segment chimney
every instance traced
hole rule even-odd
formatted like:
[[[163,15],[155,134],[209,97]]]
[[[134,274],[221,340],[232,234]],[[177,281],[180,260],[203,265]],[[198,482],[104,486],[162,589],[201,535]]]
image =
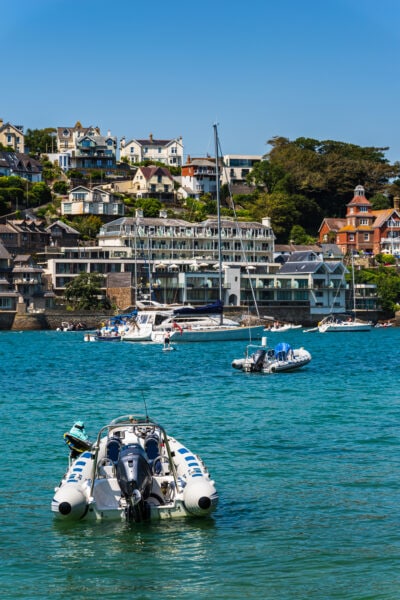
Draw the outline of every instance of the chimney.
[[[3,119],[0,118],[0,127],[2,127],[4,122]]]
[[[160,210],[159,213],[159,217],[165,219],[167,218],[167,211],[165,210]]]
[[[394,208],[395,210],[399,211],[400,209],[400,198],[399,196],[395,196],[393,200]]]
[[[143,209],[136,209],[135,214],[136,218],[143,218]]]
[[[149,139],[152,144],[153,142],[153,135],[151,132],[149,135]]]

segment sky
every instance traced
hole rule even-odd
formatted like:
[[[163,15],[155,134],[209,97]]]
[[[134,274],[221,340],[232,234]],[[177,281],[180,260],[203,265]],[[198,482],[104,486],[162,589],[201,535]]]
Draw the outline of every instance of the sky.
[[[170,139],[183,136],[184,158],[214,155],[213,124],[217,122],[222,154],[266,154],[271,148],[267,142],[278,135],[293,140],[300,136],[390,149],[384,152],[389,162],[400,161],[400,80],[398,70],[400,55],[400,2],[396,0],[209,0],[149,0],[20,0],[2,3],[0,14],[0,38],[2,53],[0,84],[0,119],[32,129],[72,126],[79,120],[84,127],[99,126],[102,133],[133,139]]]

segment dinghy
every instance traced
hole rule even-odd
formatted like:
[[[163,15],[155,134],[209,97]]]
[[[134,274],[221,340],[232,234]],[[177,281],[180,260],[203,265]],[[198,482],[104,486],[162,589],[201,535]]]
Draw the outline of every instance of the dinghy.
[[[166,433],[163,427],[149,418],[129,415],[118,417],[100,429],[96,441],[92,444],[85,439],[76,438],[69,433],[64,436],[71,451],[67,470],[55,492],[50,508],[57,518],[66,521],[113,519],[130,522],[189,517],[207,517],[217,508],[218,496],[214,482],[202,460],[185,446]]]
[[[273,348],[269,349],[264,345],[260,346],[248,345],[246,349],[245,357],[240,359],[234,359],[231,367],[247,372],[271,373],[293,371],[298,369],[308,364],[312,358],[310,353],[302,347],[295,349],[289,344],[285,342],[281,342]]]

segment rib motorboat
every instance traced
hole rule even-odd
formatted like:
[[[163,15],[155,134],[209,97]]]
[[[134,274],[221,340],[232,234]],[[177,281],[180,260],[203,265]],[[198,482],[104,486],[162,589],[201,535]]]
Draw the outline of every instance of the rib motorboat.
[[[90,443],[85,436],[66,433],[64,437],[70,449],[68,468],[55,492],[50,508],[57,518],[67,522],[83,520],[120,520],[132,522],[189,517],[208,517],[217,508],[218,498],[215,484],[202,460],[184,445],[169,435],[162,426],[148,417],[128,415],[116,418],[101,428],[94,443]]]
[[[281,342],[274,347],[269,349],[264,345],[260,346],[250,345],[247,346],[244,358],[236,359],[232,360],[232,367],[248,373],[268,373],[285,372],[297,370],[309,364],[312,358],[311,353],[302,347],[294,349],[291,345],[285,342]]]

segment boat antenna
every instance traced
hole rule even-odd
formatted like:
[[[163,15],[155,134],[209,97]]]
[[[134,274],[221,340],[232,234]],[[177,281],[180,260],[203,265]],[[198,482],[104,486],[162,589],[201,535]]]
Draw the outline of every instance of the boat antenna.
[[[218,243],[218,251],[219,285],[219,300],[223,303],[222,274],[222,249],[221,226],[220,199],[220,192],[219,169],[219,144],[217,126],[215,122],[213,126],[214,130],[215,158],[215,163],[216,167],[215,171],[216,175],[216,192],[217,214]],[[220,317],[220,325],[222,325],[223,320],[222,311]]]
[[[149,421],[148,410],[147,411],[147,406],[144,394],[143,395],[143,390],[142,392],[142,397],[145,409],[145,413],[146,421]]]

